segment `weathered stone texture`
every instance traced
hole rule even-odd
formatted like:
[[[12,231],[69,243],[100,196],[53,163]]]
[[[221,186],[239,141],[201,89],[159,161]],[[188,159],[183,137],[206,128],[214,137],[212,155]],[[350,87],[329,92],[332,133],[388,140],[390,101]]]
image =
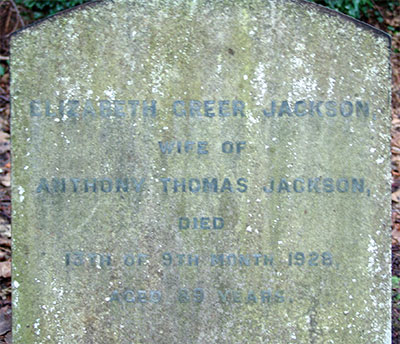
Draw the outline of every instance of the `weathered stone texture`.
[[[300,1],[143,1],[117,0],[94,3],[55,17],[17,33],[12,40],[13,245],[13,338],[15,343],[280,343],[390,343],[390,159],[389,155],[390,81],[388,37],[372,28],[312,4]],[[178,229],[179,217],[216,217],[224,220],[223,229]],[[189,153],[162,154],[159,141],[196,141]],[[244,142],[241,153],[222,153],[222,142]],[[192,115],[180,116],[191,99],[202,103],[192,102]],[[188,264],[188,254],[199,256],[198,266]],[[157,109],[155,118],[150,115],[153,99]],[[190,301],[186,303],[185,292],[181,288],[190,290]],[[218,266],[221,253],[225,257],[224,266]],[[85,254],[82,266],[76,252]],[[212,179],[217,178],[218,186],[215,193]],[[138,99],[136,115],[131,114],[135,103]],[[170,267],[168,253],[174,258]],[[212,185],[203,185],[206,177]]]

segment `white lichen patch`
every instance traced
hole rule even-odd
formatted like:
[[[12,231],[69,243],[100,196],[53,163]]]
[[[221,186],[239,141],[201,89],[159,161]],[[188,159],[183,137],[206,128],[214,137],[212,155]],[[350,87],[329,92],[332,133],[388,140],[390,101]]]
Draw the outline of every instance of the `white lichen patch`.
[[[18,186],[19,202],[23,203],[22,202],[24,201],[25,195],[24,197],[25,189],[21,186],[22,185]]]

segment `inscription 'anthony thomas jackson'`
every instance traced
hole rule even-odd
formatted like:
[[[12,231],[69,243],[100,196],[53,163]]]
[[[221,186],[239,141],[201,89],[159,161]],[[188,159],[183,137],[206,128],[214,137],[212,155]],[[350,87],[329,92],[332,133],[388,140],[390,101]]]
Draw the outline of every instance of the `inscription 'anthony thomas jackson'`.
[[[105,177],[103,178],[53,178],[49,180],[45,178],[41,178],[36,188],[36,193],[46,193],[50,194],[65,193],[89,193],[134,192],[139,193],[143,191],[146,181],[146,177],[130,177],[114,178]],[[290,180],[283,178],[270,178],[262,189],[266,194],[275,193],[331,193],[335,192],[342,193],[366,193],[370,196],[370,191],[366,186],[365,178],[347,177],[340,178],[320,177],[305,178],[301,177]],[[216,194],[221,193],[246,193],[249,189],[249,182],[247,178],[241,177],[236,179],[226,178],[221,179],[212,177],[200,178],[168,178],[155,179],[163,193],[212,193]]]

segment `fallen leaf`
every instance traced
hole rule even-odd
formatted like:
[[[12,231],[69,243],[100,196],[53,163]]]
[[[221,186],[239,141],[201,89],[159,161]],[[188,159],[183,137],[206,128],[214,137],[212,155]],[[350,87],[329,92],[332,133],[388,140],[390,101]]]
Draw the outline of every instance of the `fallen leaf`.
[[[3,131],[0,131],[0,142],[6,142],[10,140],[10,135],[7,133]]]
[[[5,307],[1,309],[0,314],[0,335],[3,335],[11,331],[11,317],[10,310],[7,308],[9,307]]]
[[[9,187],[11,184],[11,177],[10,173],[9,173],[5,174],[6,175],[0,177],[1,181],[1,184],[5,186],[5,187]]]
[[[6,344],[12,344],[12,333],[10,332],[5,336],[5,340]]]
[[[7,238],[4,238],[0,236],[0,245],[3,246],[7,247],[11,247],[11,240]]]
[[[0,154],[3,154],[9,151],[10,149],[10,145],[7,141],[7,144],[5,141],[4,143],[0,143]]]
[[[10,224],[2,223],[0,221],[0,235],[7,238],[11,238],[11,226]]]
[[[4,262],[0,262],[0,277],[7,278],[11,277],[11,261],[8,261]]]
[[[392,193],[392,201],[396,202],[400,202],[400,189]]]
[[[400,243],[400,231],[398,229],[394,229],[392,232],[392,239],[393,239],[398,243]]]

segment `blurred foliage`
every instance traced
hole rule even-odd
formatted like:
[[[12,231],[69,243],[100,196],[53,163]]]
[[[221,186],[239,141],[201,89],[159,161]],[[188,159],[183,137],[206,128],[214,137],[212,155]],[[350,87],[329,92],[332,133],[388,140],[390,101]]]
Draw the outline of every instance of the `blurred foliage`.
[[[368,16],[368,11],[374,8],[374,0],[310,0],[312,1],[330,8],[341,12],[351,16],[355,18],[359,19],[363,16]]]
[[[400,2],[399,0],[386,1],[386,0],[381,1],[377,0],[308,0],[322,5],[323,5],[358,19],[367,18],[373,14],[377,17],[379,21],[383,21],[383,18],[381,14],[378,9],[381,6],[393,11],[396,6],[399,6]]]
[[[15,0],[16,4],[22,5],[26,8],[32,11],[34,15],[34,19],[40,19],[54,14],[58,12],[84,3],[90,0]]]
[[[308,0],[323,5],[351,16],[358,19],[367,18],[373,13],[379,18],[383,19],[379,12],[375,10],[379,5],[383,5],[384,7],[392,10],[399,5],[400,1],[396,0],[389,1],[385,0]],[[15,2],[33,11],[35,18],[33,19],[39,19],[58,12],[75,6],[91,0],[15,0]]]

